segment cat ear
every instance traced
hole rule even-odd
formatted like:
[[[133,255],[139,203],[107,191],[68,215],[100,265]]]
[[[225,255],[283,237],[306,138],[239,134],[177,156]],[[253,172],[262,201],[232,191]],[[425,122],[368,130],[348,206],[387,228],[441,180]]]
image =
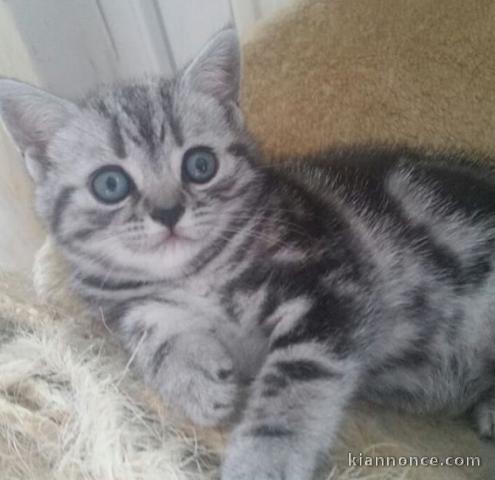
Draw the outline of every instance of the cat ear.
[[[210,95],[216,98],[221,102],[227,102],[232,101],[237,103],[239,99],[241,68],[241,59],[239,38],[236,31],[232,28],[226,28],[215,35],[206,45],[192,62],[187,67],[182,75],[182,79],[188,88]]]
[[[9,79],[0,79],[0,118],[26,161],[29,172],[36,181],[41,173],[40,169],[44,166],[38,164],[46,161],[45,154],[49,143],[55,133],[79,110],[76,105],[25,83]]]

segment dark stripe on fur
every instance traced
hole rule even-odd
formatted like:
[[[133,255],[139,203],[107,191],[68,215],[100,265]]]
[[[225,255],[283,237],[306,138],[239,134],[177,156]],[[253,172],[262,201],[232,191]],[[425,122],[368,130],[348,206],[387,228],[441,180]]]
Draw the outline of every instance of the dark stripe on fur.
[[[106,118],[111,119],[112,115],[109,110],[107,105],[106,104],[103,99],[100,99],[94,103],[93,106],[100,115]]]
[[[119,329],[121,321],[127,314],[135,305],[134,301],[124,301],[113,305],[109,309],[108,306],[104,312],[103,320],[108,329],[112,331],[115,331]]]
[[[396,356],[387,358],[376,367],[369,370],[369,375],[377,375],[389,372],[390,371],[398,369],[412,369],[412,370],[420,368],[426,365],[431,361],[431,357],[427,349],[427,345],[421,346],[413,345]]]
[[[280,372],[291,380],[298,381],[329,380],[327,379],[341,378],[343,374],[333,371],[319,363],[311,360],[290,360],[288,361],[279,361],[274,365]]]
[[[254,428],[249,431],[250,435],[257,437],[266,437],[279,438],[284,437],[291,436],[295,433],[286,427],[274,425],[262,425]]]
[[[248,157],[250,152],[249,148],[247,145],[240,143],[237,142],[230,144],[227,149],[227,152],[234,156],[239,157]]]
[[[160,133],[159,138],[162,145],[165,139],[165,125],[166,124],[162,123],[160,129]]]
[[[110,269],[115,274],[119,274],[129,276],[140,274],[140,270],[129,266],[116,265],[115,263],[108,260],[100,255],[89,252],[82,249],[83,243],[75,243],[67,239],[58,237],[57,239],[59,243],[65,247],[67,251],[71,253],[71,254],[87,261],[101,269],[102,275],[106,275]],[[79,274],[80,279],[84,274]]]
[[[114,116],[111,122],[110,143],[117,157],[122,159],[127,157],[127,154],[123,137],[120,128],[118,120],[116,116]]]
[[[167,281],[135,281],[131,280],[123,281],[116,281],[106,277],[86,276],[79,279],[83,285],[90,287],[108,291],[131,290],[136,290],[140,288],[158,285],[166,285]]]
[[[102,230],[92,227],[88,227],[90,228],[83,228],[76,231],[71,234],[69,240],[72,241],[85,241],[92,237],[93,235]]]
[[[174,114],[174,110],[171,92],[170,91],[170,85],[168,82],[164,82],[160,87],[160,94],[162,101],[162,107],[166,117],[172,134],[174,138],[175,142],[178,146],[183,146],[184,142],[184,137],[180,120],[177,115]]]
[[[277,374],[273,373],[269,373],[264,376],[262,380],[265,385],[270,387],[279,389],[281,388],[285,388],[288,384],[288,382],[284,375]]]
[[[152,367],[153,375],[156,376],[163,363],[165,359],[171,351],[172,345],[170,340],[164,340],[160,345],[155,352],[152,359]]]
[[[270,350],[283,349],[293,344],[302,343],[315,340],[331,347],[334,354],[344,358],[353,352],[356,346],[355,334],[359,329],[358,322],[363,322],[366,318],[358,307],[356,301],[349,297],[341,297],[329,291],[322,295],[313,305],[309,311],[293,329],[274,340]]]
[[[116,215],[125,208],[122,206],[109,211],[93,209],[89,210],[84,210],[80,213],[87,217],[89,222],[96,228],[102,229],[108,226],[112,222]]]
[[[61,223],[63,214],[65,210],[69,204],[71,196],[73,195],[76,189],[73,187],[65,187],[58,196],[55,201],[51,219],[51,228],[54,233],[57,234]]]
[[[463,264],[462,258],[449,246],[436,240],[428,225],[418,222],[413,222],[398,199],[389,194],[385,186],[385,180],[381,180],[380,185],[369,188],[364,192],[363,201],[370,205],[379,206],[377,213],[382,216],[388,216],[392,218],[395,225],[401,225],[399,241],[403,241],[407,247],[412,246],[414,250],[420,254],[442,275],[446,276],[448,281],[452,282],[459,293],[464,293],[466,286],[478,286],[484,282],[491,271],[490,255],[486,253],[480,255],[471,263],[467,265]],[[424,171],[415,175],[424,176],[421,185],[432,185]],[[431,194],[437,195],[437,191]],[[370,198],[375,200],[370,202]]]
[[[157,158],[154,154],[157,150],[160,144],[159,137],[159,133],[154,130],[153,119],[155,112],[154,106],[151,101],[149,94],[149,90],[146,86],[138,85],[132,86],[126,86],[122,88],[122,98],[126,100],[121,103],[122,109],[136,128],[143,143],[147,148],[150,153],[150,159],[155,160]]]
[[[220,238],[213,242],[196,256],[189,267],[187,274],[190,275],[196,274],[204,268],[209,263],[222,252],[225,247],[242,229],[242,228],[249,220],[247,215],[239,218],[235,218],[230,222]]]

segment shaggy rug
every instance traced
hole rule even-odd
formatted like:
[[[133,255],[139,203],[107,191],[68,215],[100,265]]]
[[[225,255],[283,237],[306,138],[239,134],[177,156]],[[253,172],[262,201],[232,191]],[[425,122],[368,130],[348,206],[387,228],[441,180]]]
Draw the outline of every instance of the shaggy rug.
[[[260,140],[266,153],[271,156],[303,154],[333,144],[377,142],[419,143],[443,148],[460,147],[495,153],[494,15],[495,5],[489,0],[466,2],[462,0],[309,0],[256,30],[245,46],[244,104],[249,125]],[[65,268],[48,240],[38,254],[33,278],[4,274],[0,279],[0,479],[13,480],[186,480],[215,480],[228,432],[198,429],[168,412],[163,402],[134,375],[131,363],[98,319],[88,319],[68,289]],[[319,475],[326,480],[375,479],[489,480],[495,477],[495,445],[480,441],[466,420],[412,417],[366,405],[353,406],[333,452],[328,452],[332,462]],[[25,271],[42,236],[30,212],[30,193],[12,155],[2,161],[0,210],[9,214],[0,220],[2,228],[0,265],[10,267],[18,265]],[[350,456],[390,457],[434,457],[481,457],[481,467],[385,467],[359,466]],[[18,238],[30,239],[24,245]]]

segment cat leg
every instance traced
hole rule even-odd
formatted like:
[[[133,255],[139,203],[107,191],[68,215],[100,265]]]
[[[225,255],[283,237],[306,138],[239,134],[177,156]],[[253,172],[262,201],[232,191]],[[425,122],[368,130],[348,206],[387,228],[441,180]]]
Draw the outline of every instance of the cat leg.
[[[490,395],[486,397],[476,405],[473,411],[473,417],[479,434],[482,438],[491,439],[491,440],[495,439],[495,391],[492,391]]]
[[[252,390],[242,422],[233,430],[222,470],[222,480],[310,480],[318,465],[320,456],[326,457],[342,418],[344,409],[354,391],[356,383],[356,369],[352,362],[332,356],[322,344],[311,342],[292,345],[271,352],[252,386]]]
[[[189,313],[172,308],[165,308],[161,305],[141,305],[130,312],[121,324],[125,325],[120,333],[124,343],[131,355],[136,366],[141,372],[147,382],[158,391],[170,406],[180,411],[198,425],[209,426],[218,425],[229,421],[236,411],[240,387],[231,355],[210,326],[202,320],[197,321],[188,317]]]

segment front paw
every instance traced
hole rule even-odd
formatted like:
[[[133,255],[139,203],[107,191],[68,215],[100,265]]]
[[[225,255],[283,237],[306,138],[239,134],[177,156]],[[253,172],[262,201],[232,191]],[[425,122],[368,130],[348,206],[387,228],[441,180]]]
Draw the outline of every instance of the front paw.
[[[293,439],[287,438],[280,438],[280,432],[275,429],[272,435],[255,436],[249,435],[235,439],[228,447],[221,471],[221,480],[309,480],[312,476],[313,470],[308,466],[307,459],[300,458],[300,452],[294,449]],[[285,436],[285,430],[282,435]]]
[[[156,380],[160,392],[167,401],[179,409],[196,424],[204,426],[215,426],[227,423],[236,413],[240,390],[232,359],[226,350],[216,339],[203,337],[199,343],[192,338],[178,340],[183,344],[174,345],[174,353],[173,358],[164,359],[163,366],[160,370]]]

